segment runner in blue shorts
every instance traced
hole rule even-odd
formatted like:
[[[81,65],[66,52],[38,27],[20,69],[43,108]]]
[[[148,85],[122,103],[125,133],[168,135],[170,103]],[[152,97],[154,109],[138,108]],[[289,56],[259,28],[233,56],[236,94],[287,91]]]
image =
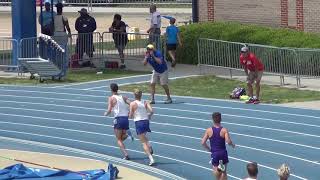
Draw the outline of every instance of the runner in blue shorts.
[[[129,112],[129,106],[130,102],[128,98],[120,95],[119,93],[118,95],[118,85],[114,83],[110,85],[111,93],[112,91],[112,96],[109,97],[108,102],[108,108],[104,115],[106,116],[110,115],[113,110],[114,116],[114,130],[117,140],[117,142],[120,148],[124,155],[124,159],[128,160],[130,159],[126,150],[125,146],[123,142],[128,136],[129,135],[133,142],[133,137],[129,128],[129,122],[128,118]]]
[[[152,107],[151,107],[150,103],[145,101],[141,101],[142,93],[143,92],[137,89],[134,91],[135,101],[131,102],[130,105],[130,111],[129,115],[130,119],[134,119],[136,130],[136,132],[143,146],[143,148],[145,152],[148,156],[150,161],[149,164],[151,167],[155,163],[154,159],[152,155],[153,154],[153,150],[146,135],[147,135],[147,132],[151,132],[149,122],[153,113]]]
[[[221,114],[218,112],[214,113],[213,112],[212,118],[214,123],[213,126],[207,129],[202,139],[202,144],[205,149],[210,152],[211,152],[211,162],[213,166],[214,175],[215,175],[217,180],[226,180],[227,178],[227,163],[229,162],[228,158],[228,154],[226,148],[226,143],[234,148],[235,148],[235,144],[232,141],[229,135],[229,133],[227,129],[222,127],[221,124]],[[207,144],[207,141],[209,138],[210,144],[210,148]]]

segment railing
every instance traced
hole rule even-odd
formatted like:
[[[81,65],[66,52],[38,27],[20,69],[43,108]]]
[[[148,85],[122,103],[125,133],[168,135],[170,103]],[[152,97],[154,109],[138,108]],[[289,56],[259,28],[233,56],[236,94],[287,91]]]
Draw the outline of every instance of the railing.
[[[13,39],[7,39],[3,38],[5,39],[0,39],[0,70],[7,71],[9,71],[17,67],[17,60],[16,62],[17,57],[15,57],[15,54],[18,55],[18,41],[17,41]],[[16,50],[16,52],[13,51]]]
[[[69,44],[69,55],[71,61],[79,61],[82,63],[89,61],[91,61],[99,66],[105,66],[105,61],[135,60],[141,60],[144,58],[146,46],[150,43],[154,44],[157,49],[164,52],[163,43],[164,39],[159,35],[153,35],[138,33],[119,33],[103,32],[102,34],[98,33],[84,34],[74,34],[71,36],[71,40]]]
[[[40,58],[51,61],[53,64],[61,70],[62,74],[65,74],[68,67],[69,58],[68,55],[68,51],[67,51],[61,47],[58,43],[54,41],[54,37],[47,39],[39,37],[35,37],[31,38],[25,38],[20,41],[19,46],[17,46],[19,50],[19,53],[18,58],[21,59]],[[20,73],[21,72],[25,71],[24,70],[19,68]],[[22,65],[21,64],[20,65],[18,61],[18,66]]]
[[[283,48],[253,44],[246,44],[242,43],[225,41],[209,39],[198,39],[198,63],[200,67],[216,67],[221,68],[228,69],[232,78],[233,70],[242,70],[239,59],[240,53],[240,49],[244,46],[249,47],[250,51],[254,53],[264,64],[266,74],[276,75],[280,76],[280,84],[283,85],[284,83],[284,77],[287,76],[295,77],[297,81],[297,85],[299,88],[301,84],[300,79],[303,78],[320,78],[320,49],[305,49]]]
[[[137,33],[116,33],[104,32],[102,35],[102,43],[103,55],[107,57],[109,59],[119,59],[119,48],[122,49],[126,60],[142,60],[145,54],[145,49],[148,44],[151,43],[155,44],[157,49],[161,51],[162,51],[161,38],[159,35],[153,35]]]
[[[88,8],[95,6],[103,6],[108,7],[106,6],[121,5],[131,6],[133,7],[139,5],[139,6],[144,5],[148,5],[152,3],[163,5],[186,5],[191,6],[192,2],[192,0],[53,0],[54,3],[61,2],[65,5],[68,6],[88,6]],[[10,6],[11,4],[11,0],[0,0],[0,6]]]

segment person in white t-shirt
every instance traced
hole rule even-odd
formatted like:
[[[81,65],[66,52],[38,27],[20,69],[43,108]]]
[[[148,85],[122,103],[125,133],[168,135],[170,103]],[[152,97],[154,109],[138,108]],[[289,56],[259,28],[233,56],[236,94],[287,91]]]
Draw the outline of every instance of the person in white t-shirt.
[[[258,164],[255,162],[251,162],[247,164],[247,170],[249,177],[248,177],[243,180],[257,180],[258,172]]]
[[[147,135],[147,132],[151,132],[149,123],[152,115],[153,115],[153,111],[151,106],[149,102],[141,100],[142,95],[142,91],[141,91],[137,89],[134,91],[135,101],[131,102],[130,105],[130,109],[129,118],[134,120],[136,129],[136,132],[143,146],[143,148],[145,152],[149,158],[150,162],[149,164],[150,166],[154,165],[155,162],[153,156],[153,150],[146,135]]]
[[[149,35],[149,44],[151,44],[155,45],[157,50],[159,50],[161,47],[160,37],[161,33],[161,14],[158,12],[155,4],[151,4],[150,7],[151,18],[150,27],[147,31],[147,32]]]
[[[120,149],[124,155],[123,159],[128,160],[130,160],[128,153],[123,142],[123,141],[127,139],[128,135],[129,137],[130,135],[132,142],[134,139],[129,128],[129,121],[128,117],[129,113],[129,108],[130,100],[126,97],[119,94],[118,93],[118,85],[114,83],[113,83],[109,85],[112,92],[112,96],[109,97],[108,102],[108,108],[104,115],[106,116],[110,115],[113,110],[114,118],[114,130],[117,140],[118,146],[119,144]]]

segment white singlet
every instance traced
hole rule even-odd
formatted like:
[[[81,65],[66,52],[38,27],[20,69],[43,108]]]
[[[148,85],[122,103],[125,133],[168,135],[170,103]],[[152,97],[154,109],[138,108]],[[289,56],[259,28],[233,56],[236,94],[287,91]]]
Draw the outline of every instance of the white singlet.
[[[125,102],[122,96],[120,95],[113,95],[112,97],[116,99],[116,103],[114,107],[113,108],[114,117],[128,116],[129,112],[129,108],[127,104]]]
[[[148,120],[148,113],[146,108],[145,103],[137,100],[133,101],[137,104],[137,108],[134,113],[134,121],[147,120]]]

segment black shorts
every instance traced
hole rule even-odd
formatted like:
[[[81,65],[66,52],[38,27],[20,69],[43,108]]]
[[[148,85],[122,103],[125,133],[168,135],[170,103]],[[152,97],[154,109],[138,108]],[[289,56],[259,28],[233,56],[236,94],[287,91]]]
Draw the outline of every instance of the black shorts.
[[[176,50],[177,46],[176,44],[167,44],[167,49],[168,51],[175,50]]]

